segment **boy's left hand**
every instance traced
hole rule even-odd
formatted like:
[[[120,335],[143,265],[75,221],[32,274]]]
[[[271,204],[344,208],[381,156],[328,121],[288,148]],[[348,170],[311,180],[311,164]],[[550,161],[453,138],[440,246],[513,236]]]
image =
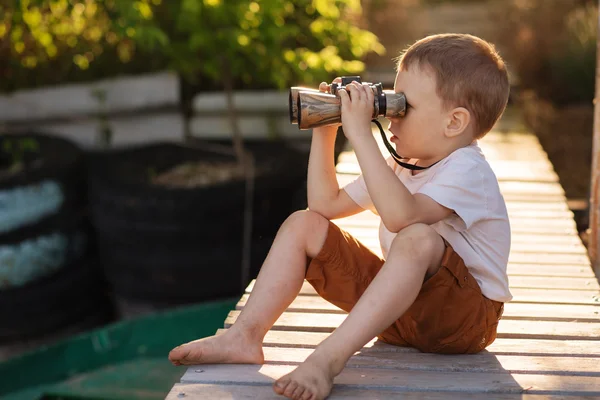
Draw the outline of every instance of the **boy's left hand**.
[[[346,85],[346,89],[338,91],[341,102],[341,115],[343,130],[345,135],[351,142],[356,139],[366,136],[372,136],[372,131],[370,126],[373,114],[374,100],[374,95],[372,90],[368,84],[363,84],[356,82],[352,82]]]

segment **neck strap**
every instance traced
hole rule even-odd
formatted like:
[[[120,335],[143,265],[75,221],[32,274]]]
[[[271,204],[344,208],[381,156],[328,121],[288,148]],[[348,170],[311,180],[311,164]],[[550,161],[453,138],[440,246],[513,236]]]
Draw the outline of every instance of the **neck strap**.
[[[390,153],[393,159],[401,166],[408,169],[413,170],[422,170],[427,169],[438,163],[439,161],[429,166],[425,167],[418,166],[401,161],[408,159],[397,154],[397,153],[389,142],[381,125],[380,122],[373,118],[372,122],[376,124],[381,134],[384,144]]]

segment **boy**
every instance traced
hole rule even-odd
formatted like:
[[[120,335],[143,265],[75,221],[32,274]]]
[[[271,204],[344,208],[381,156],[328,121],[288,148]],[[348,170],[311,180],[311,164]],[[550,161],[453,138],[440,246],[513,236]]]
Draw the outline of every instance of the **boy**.
[[[371,130],[373,94],[367,87],[354,82],[341,92],[343,130],[355,151],[363,175],[340,190],[336,179],[333,155],[336,126],[314,129],[308,169],[308,211],[295,212],[282,225],[260,272],[252,294],[236,322],[226,333],[182,345],[172,350],[168,357],[176,365],[206,363],[263,363],[262,341],[266,333],[299,292],[304,279],[308,280],[321,296],[349,313],[344,322],[295,370],[275,381],[274,392],[293,399],[324,399],[330,393],[334,380],[350,357],[374,337],[395,345],[415,347],[424,352],[447,353],[476,353],[493,342],[504,303],[511,299],[506,271],[510,242],[510,230],[506,208],[494,174],[477,145],[477,140],[488,132],[504,111],[508,98],[509,86],[506,68],[493,46],[473,35],[445,34],[427,37],[413,44],[400,58],[394,87],[396,92],[405,92],[408,105],[405,117],[391,120],[389,130],[398,153],[408,158],[408,163],[426,168],[414,170],[397,165],[392,158],[385,160],[381,155]],[[383,255],[381,259],[329,220],[354,214],[365,209],[372,210],[381,217],[380,238]]]

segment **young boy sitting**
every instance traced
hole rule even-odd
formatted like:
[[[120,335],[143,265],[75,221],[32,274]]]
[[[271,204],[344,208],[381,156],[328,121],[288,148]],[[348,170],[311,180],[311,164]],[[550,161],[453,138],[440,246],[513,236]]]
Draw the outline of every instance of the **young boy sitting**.
[[[506,207],[495,176],[477,144],[503,113],[508,100],[509,86],[505,65],[493,46],[477,37],[461,34],[444,34],[427,37],[414,44],[400,57],[394,91],[404,93],[407,100],[407,115],[392,120],[389,127],[397,152],[406,157],[406,163],[426,168],[415,170],[397,165],[394,159],[382,157],[372,132],[373,93],[368,87],[354,82],[340,91],[343,131],[355,152],[363,174],[341,190],[337,182],[333,157],[336,125],[314,129],[308,169],[308,211],[295,212],[282,225],[258,276],[253,292],[235,324],[224,334],[187,343],[172,350],[169,358],[174,365],[209,363],[264,363],[262,342],[266,333],[298,294],[304,280],[308,280],[322,297],[349,313],[344,322],[295,370],[275,381],[274,392],[293,399],[324,399],[331,391],[334,379],[342,370],[348,359],[374,337],[397,346],[412,346],[424,352],[441,353],[477,353],[494,341],[504,302],[511,300],[506,270],[510,245],[510,230]],[[381,218],[379,233],[383,259],[329,221],[366,210],[371,210]]]

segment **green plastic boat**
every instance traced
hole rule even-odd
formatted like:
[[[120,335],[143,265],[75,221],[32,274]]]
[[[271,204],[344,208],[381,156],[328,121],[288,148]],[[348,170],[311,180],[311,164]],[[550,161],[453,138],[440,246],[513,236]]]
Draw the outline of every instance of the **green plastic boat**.
[[[120,322],[72,337],[53,345],[40,348],[0,363],[0,400],[48,400],[69,399],[143,400],[163,399],[185,371],[185,367],[175,367],[166,359],[170,349],[184,342],[211,335],[222,326],[228,312],[234,308],[238,298],[182,307]]]

